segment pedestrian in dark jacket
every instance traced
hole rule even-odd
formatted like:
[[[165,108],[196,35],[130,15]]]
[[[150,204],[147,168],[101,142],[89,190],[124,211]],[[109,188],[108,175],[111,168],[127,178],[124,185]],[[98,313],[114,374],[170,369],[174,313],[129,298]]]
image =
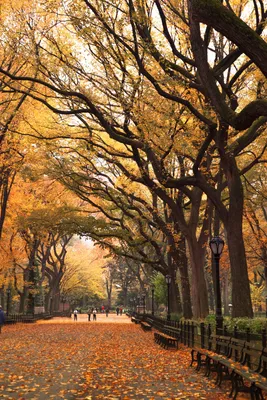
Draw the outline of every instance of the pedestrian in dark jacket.
[[[1,334],[1,329],[4,324],[5,320],[5,315],[2,309],[2,306],[0,306],[0,332]]]

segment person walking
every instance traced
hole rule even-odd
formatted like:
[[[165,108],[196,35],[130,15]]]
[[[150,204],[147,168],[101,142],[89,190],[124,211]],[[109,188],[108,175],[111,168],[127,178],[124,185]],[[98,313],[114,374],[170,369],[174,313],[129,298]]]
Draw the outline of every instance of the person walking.
[[[116,310],[116,314],[119,315],[119,307],[117,307]]]
[[[91,311],[89,308],[87,313],[88,317],[88,321],[90,321],[91,315]]]
[[[2,309],[2,306],[0,306],[0,334],[1,332],[2,326],[4,325],[5,321],[5,315]]]
[[[109,308],[107,307],[105,311],[106,311],[106,317],[108,317],[109,312]]]
[[[74,311],[74,321],[77,321],[78,310],[76,308]]]
[[[93,321],[96,321],[96,316],[97,312],[96,308],[94,308],[93,313]]]

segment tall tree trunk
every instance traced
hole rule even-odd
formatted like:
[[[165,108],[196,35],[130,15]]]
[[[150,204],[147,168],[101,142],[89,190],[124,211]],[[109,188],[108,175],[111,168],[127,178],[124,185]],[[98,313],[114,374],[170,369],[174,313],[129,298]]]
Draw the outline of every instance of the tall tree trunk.
[[[127,308],[127,300],[128,290],[127,286],[124,286],[123,289],[123,307],[126,308]]]
[[[170,292],[170,309],[172,313],[182,313],[181,300],[179,288],[176,281],[177,275],[176,277],[177,272],[176,269],[177,267],[174,261],[172,256],[171,251],[167,253],[168,273],[171,277]]]
[[[229,254],[231,266],[232,293],[233,317],[253,317],[252,305],[251,300],[246,258],[244,244],[243,240],[242,225],[240,228],[234,217],[229,219],[227,233]]]
[[[223,283],[223,297],[224,311],[224,315],[229,315],[229,276],[227,270],[224,274]]]
[[[23,291],[20,295],[19,309],[19,313],[21,313],[21,314],[25,313],[26,306],[27,292],[28,291],[23,290]]]
[[[171,276],[172,276],[172,278],[170,286],[170,308],[172,313],[177,314],[182,314],[182,309],[180,292],[179,287],[176,281],[176,274],[174,270]]]
[[[243,188],[239,173],[234,159],[230,159],[227,179],[229,190],[229,207],[228,220],[226,226],[228,247],[231,267],[232,295],[233,317],[253,317],[253,314],[249,283],[247,263],[243,237],[242,225],[243,219],[243,205],[244,203]]]
[[[189,248],[191,265],[192,275],[192,296],[193,312],[194,318],[204,318],[208,315],[209,311],[208,304],[208,295],[207,288],[204,271],[204,265],[205,249],[202,248],[201,249],[196,240],[187,239],[188,244]]]
[[[176,254],[176,262],[178,266],[179,273],[181,284],[182,305],[183,311],[183,317],[186,319],[191,319],[193,315],[192,310],[191,296],[190,289],[190,284],[188,270],[188,262],[186,252],[186,245],[185,238],[182,236],[179,242],[178,248]]]

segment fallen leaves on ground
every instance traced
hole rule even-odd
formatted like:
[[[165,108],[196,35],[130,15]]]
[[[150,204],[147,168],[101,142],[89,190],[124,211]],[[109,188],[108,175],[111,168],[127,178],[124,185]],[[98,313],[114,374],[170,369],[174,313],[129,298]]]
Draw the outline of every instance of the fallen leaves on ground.
[[[190,361],[190,352],[188,348],[182,347],[177,351],[163,349],[153,341],[153,332],[143,332],[139,326],[134,324],[98,323],[91,324],[75,323],[55,324],[57,323],[45,324],[6,326],[0,337],[1,342],[0,357],[0,398],[21,400],[72,399],[111,399],[115,400],[142,399],[154,400],[159,399],[195,399],[222,400],[228,398],[226,392],[215,387],[214,382],[189,367]]]

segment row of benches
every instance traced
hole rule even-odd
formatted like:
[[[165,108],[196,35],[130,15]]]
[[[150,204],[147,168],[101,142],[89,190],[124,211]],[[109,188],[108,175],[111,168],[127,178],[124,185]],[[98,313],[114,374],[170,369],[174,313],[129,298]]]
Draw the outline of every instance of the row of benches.
[[[208,349],[196,348],[192,349],[191,356],[192,354],[191,367],[194,363],[198,363],[196,369],[199,370],[203,365],[205,368],[205,375],[208,377],[213,370],[216,374],[216,383],[220,386],[223,380],[227,380],[231,381],[231,392],[229,396],[235,399],[240,392],[250,393],[252,399],[263,399],[262,391],[267,391],[267,348],[264,348],[256,343],[248,342],[238,339],[230,337],[215,335],[211,335],[208,342]]]
[[[193,348],[191,352],[191,366],[197,364],[196,369],[200,370],[203,365],[205,368],[205,375],[210,376],[211,372],[216,372],[216,384],[221,385],[222,381],[227,380],[231,381],[231,391],[229,396],[235,399],[240,392],[250,393],[251,399],[264,399],[262,392],[267,392],[267,349],[254,342],[249,342],[231,337],[223,336],[214,334],[208,338],[208,349],[198,348]],[[166,349],[171,348],[177,349],[181,334],[180,329],[165,325],[164,327],[154,332],[154,340]],[[140,324],[145,331],[153,329],[153,320],[142,321],[132,316],[132,321]]]
[[[174,348],[178,349],[178,343],[180,339],[180,330],[176,328],[174,328],[166,325],[160,330],[158,330],[154,332],[154,338],[155,342],[159,344],[163,347],[167,349],[170,348]],[[147,319],[144,321],[132,316],[131,321],[137,324],[140,324],[143,330],[146,331],[151,331],[153,326],[153,320],[151,319]]]

